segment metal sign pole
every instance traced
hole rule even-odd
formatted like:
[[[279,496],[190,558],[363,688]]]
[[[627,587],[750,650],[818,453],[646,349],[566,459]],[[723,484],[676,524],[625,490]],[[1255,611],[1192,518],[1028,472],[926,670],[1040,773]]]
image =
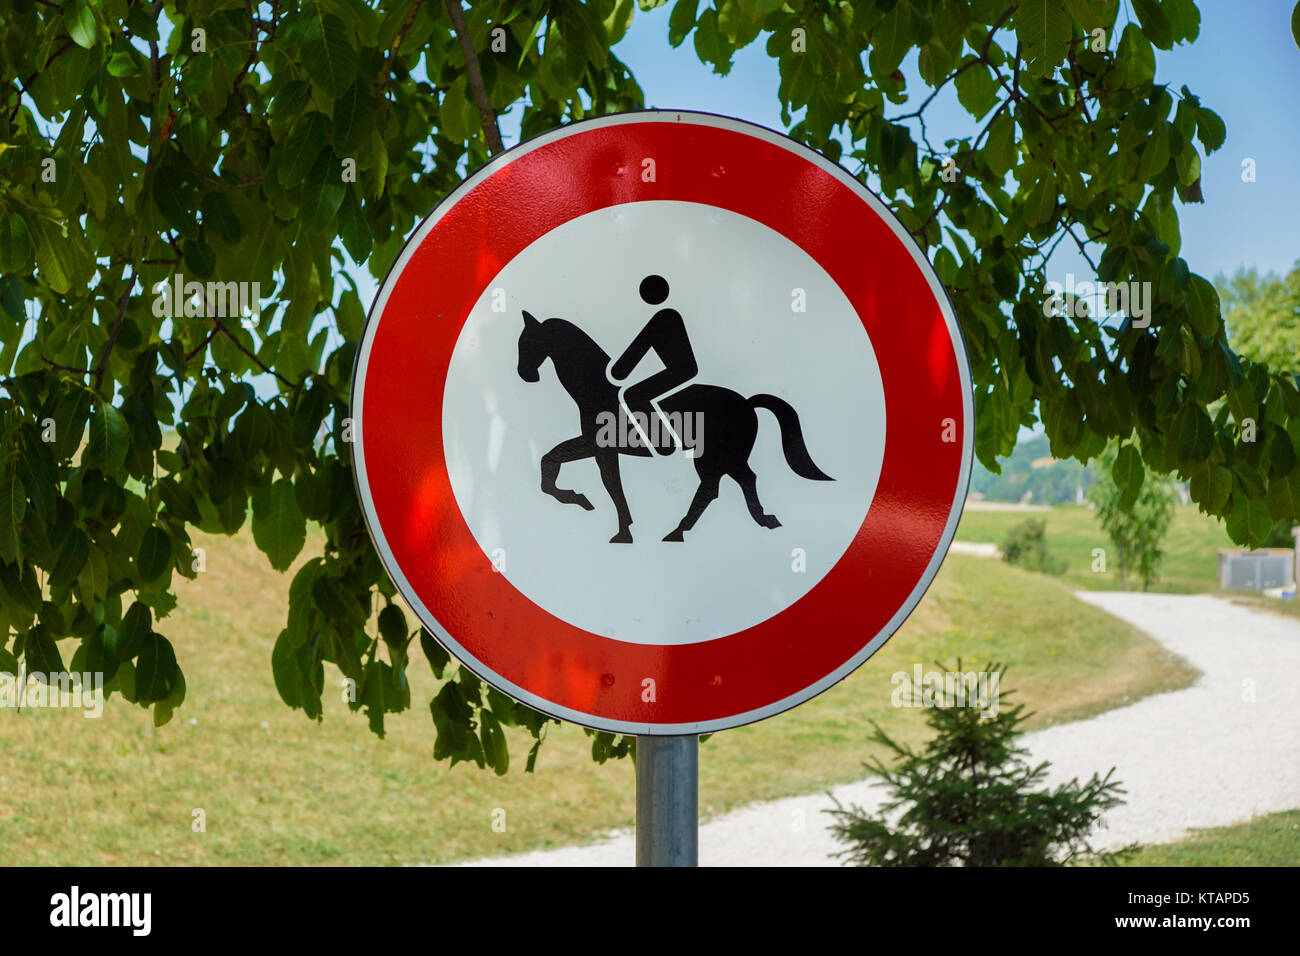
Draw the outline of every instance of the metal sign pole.
[[[636,755],[636,866],[698,866],[698,735],[680,736],[638,736]]]

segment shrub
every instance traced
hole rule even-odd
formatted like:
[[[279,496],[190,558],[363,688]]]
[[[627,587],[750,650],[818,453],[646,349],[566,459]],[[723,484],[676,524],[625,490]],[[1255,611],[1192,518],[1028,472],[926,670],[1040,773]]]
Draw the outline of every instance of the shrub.
[[[897,760],[892,770],[877,758],[863,765],[880,776],[893,793],[878,815],[870,815],[855,805],[846,809],[836,800],[832,836],[849,847],[832,855],[848,864],[879,866],[1054,866],[1085,860],[1111,865],[1136,851],[1136,844],[1106,853],[1095,852],[1087,838],[1104,811],[1122,803],[1120,784],[1112,779],[1113,769],[1080,785],[1077,778],[1052,790],[1039,790],[1050,763],[1032,766],[1022,758],[1028,752],[1014,743],[1027,716],[1022,705],[1004,706],[1010,691],[1001,691],[993,716],[981,717],[980,707],[944,706],[927,708],[926,721],[937,734],[919,751],[895,742],[877,724],[871,739],[885,746]],[[1006,667],[994,667],[999,689]]]
[[[1058,575],[1064,572],[1065,564],[1050,555],[1045,536],[1046,519],[1028,519],[1011,528],[1001,547],[1003,559],[1009,563],[1037,572]]]

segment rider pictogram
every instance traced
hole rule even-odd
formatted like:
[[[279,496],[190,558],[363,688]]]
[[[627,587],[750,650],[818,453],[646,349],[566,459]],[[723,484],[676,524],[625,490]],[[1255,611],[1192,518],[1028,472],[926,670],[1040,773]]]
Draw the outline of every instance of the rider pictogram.
[[[662,421],[656,401],[692,379],[699,371],[683,318],[674,308],[664,308],[656,311],[624,352],[610,367],[610,375],[617,383],[625,380],[650,351],[654,351],[665,367],[662,371],[626,388],[622,393],[623,413],[629,417],[642,442],[657,453],[663,455],[671,453],[676,445],[671,428],[654,428],[654,434],[641,434],[641,423]],[[669,295],[669,284],[660,275],[649,275],[640,283],[639,294],[648,305],[663,304]]]

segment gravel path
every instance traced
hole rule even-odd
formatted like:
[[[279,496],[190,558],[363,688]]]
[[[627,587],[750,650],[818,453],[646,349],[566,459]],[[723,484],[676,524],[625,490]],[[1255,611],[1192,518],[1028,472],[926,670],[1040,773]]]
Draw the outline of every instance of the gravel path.
[[[1133,841],[1156,843],[1174,840],[1193,827],[1219,826],[1249,819],[1252,815],[1300,807],[1300,620],[1250,610],[1215,597],[1084,591],[1076,596],[1143,629],[1203,673],[1192,687],[1151,697],[1084,721],[1047,728],[1025,735],[1033,758],[1053,762],[1049,781],[1055,783],[1114,767],[1126,792],[1127,803],[1111,811],[1093,845],[1112,848]],[[829,854],[840,848],[825,828],[831,802],[823,792],[745,807],[700,827],[700,860],[703,865],[835,865]],[[583,866],[631,865],[634,861],[634,836],[625,832],[597,844],[475,861],[469,865]],[[835,788],[840,803],[876,808],[884,795],[870,780]]]

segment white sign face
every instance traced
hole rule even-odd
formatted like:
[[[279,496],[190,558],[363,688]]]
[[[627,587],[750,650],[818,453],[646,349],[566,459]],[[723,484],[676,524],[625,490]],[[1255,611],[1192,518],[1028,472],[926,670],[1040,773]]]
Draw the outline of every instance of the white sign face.
[[[499,272],[470,313],[453,352],[444,398],[443,436],[453,492],[474,537],[513,585],[543,609],[584,630],[636,644],[687,644],[738,632],[785,609],[818,583],[843,555],[870,507],[882,463],[887,422],[879,367],[863,324],[841,290],[815,261],[781,234],[743,215],[700,204],[653,200],[601,210],[571,220],[530,245]],[[757,440],[748,458],[762,506],[781,523],[776,529],[756,525],[737,481],[724,477],[717,496],[681,543],[662,541],[685,516],[700,481],[694,465],[735,426],[724,418],[683,421],[702,456],[619,457],[620,476],[632,518],[631,543],[610,544],[619,522],[592,457],[562,465],[559,486],[585,494],[593,511],[545,497],[538,484],[542,454],[581,431],[578,408],[555,373],[564,355],[545,363],[538,383],[524,382],[515,372],[525,309],[541,320],[557,316],[576,325],[612,357],[619,356],[661,306],[680,312],[700,371],[695,380],[750,396],[767,393],[783,398],[796,411],[809,455],[834,481],[811,481],[795,474],[783,457],[780,425],[770,411],[759,409]],[[646,275],[662,275],[670,290],[663,306],[646,304],[637,292]],[[628,379],[633,382],[663,368],[652,352]]]

